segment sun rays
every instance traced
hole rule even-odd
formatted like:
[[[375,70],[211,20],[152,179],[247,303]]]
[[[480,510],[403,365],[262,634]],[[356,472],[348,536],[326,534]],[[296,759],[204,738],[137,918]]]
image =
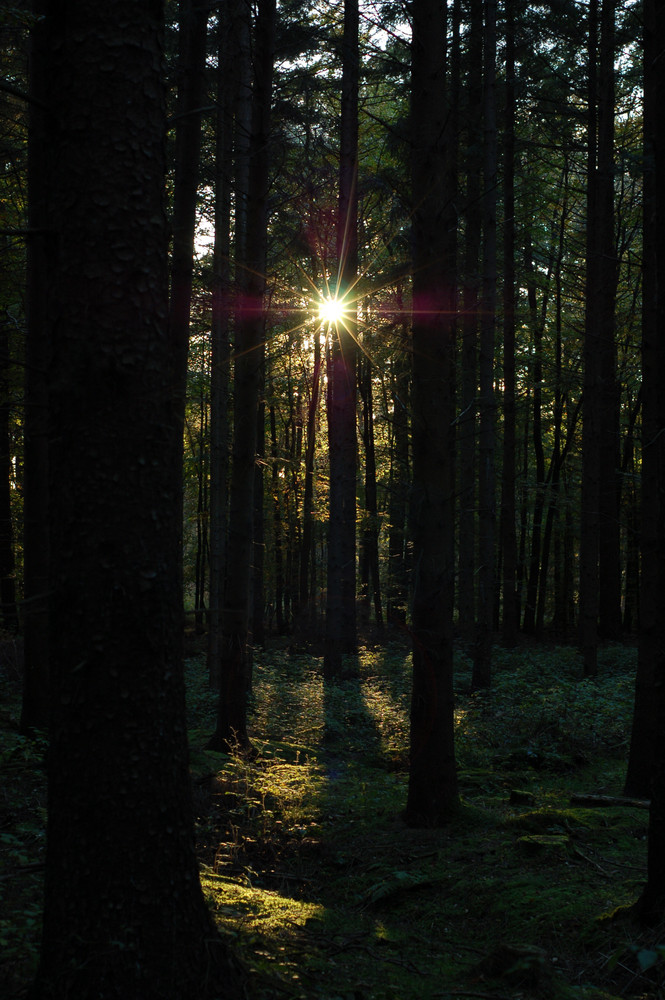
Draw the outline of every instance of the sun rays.
[[[327,295],[322,297],[318,305],[318,317],[322,325],[329,326],[337,326],[344,323],[348,317],[348,305],[345,300],[333,295]]]

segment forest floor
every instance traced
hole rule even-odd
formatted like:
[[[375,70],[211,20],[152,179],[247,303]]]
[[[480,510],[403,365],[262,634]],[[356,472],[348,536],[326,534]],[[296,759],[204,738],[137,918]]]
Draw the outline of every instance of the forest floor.
[[[504,1000],[603,1000],[665,998],[665,925],[645,934],[617,909],[635,902],[645,881],[647,810],[638,804],[579,805],[570,797],[589,794],[620,797],[625,773],[632,706],[636,650],[617,646],[602,651],[598,680],[582,680],[580,655],[572,648],[526,645],[512,651],[495,650],[494,685],[490,693],[469,694],[471,661],[456,653],[456,730],[462,809],[442,830],[410,830],[402,820],[407,788],[409,656],[403,645],[361,650],[355,678],[325,690],[320,660],[276,646],[256,654],[251,714],[254,759],[213,754],[204,747],[214,726],[215,698],[207,689],[203,656],[187,661],[189,724],[203,890],[224,934],[247,968],[250,1000],[425,1000],[457,997]],[[34,967],[38,943],[44,820],[43,750],[16,735],[20,686],[9,682],[10,700],[0,708],[0,991],[4,997],[22,997]]]

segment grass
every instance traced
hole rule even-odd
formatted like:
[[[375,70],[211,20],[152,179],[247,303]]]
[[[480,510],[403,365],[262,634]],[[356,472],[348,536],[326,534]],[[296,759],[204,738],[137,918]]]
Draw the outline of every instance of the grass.
[[[598,919],[636,900],[645,879],[647,811],[635,807],[587,808],[571,805],[571,794],[584,792],[620,795],[627,757],[635,651],[616,646],[604,651],[598,680],[583,680],[578,654],[567,648],[528,647],[496,652],[493,690],[481,695],[469,694],[470,664],[461,652],[456,655],[456,732],[463,808],[443,830],[409,830],[402,820],[408,771],[409,651],[396,646],[360,652],[356,678],[325,690],[320,660],[279,650],[257,652],[251,710],[251,733],[257,753],[254,759],[210,753],[204,745],[214,723],[215,697],[208,692],[203,659],[187,662],[189,725],[202,886],[221,929],[248,968],[248,994],[255,1000],[429,1000],[458,997],[492,997],[505,1000],[608,1000],[665,997],[664,926],[644,935],[626,919]],[[3,995],[21,996],[34,966],[37,946],[44,810],[41,750],[16,736],[16,706],[7,705],[0,719],[0,752],[3,769],[0,887],[0,983],[8,982]]]

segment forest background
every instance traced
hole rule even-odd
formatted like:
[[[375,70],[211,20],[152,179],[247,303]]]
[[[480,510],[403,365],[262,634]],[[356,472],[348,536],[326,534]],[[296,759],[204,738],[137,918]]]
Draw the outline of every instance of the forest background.
[[[210,684],[222,690],[214,747],[244,744],[253,652],[270,635],[284,635],[293,650],[322,651],[327,681],[344,679],[362,637],[401,634],[413,642],[412,731],[422,733],[432,674],[442,710],[421,771],[412,758],[407,813],[413,822],[439,823],[457,802],[452,735],[452,639],[472,654],[472,690],[490,687],[493,642],[513,646],[522,634],[580,643],[586,677],[597,675],[599,644],[644,635],[653,610],[640,590],[640,538],[645,536],[641,490],[645,434],[645,210],[643,8],[637,3],[518,5],[456,1],[444,7],[423,1],[406,10],[401,4],[225,4],[217,10],[184,3],[168,12],[166,36],[170,93],[168,184],[172,232],[169,320],[174,343],[188,359],[184,429],[183,594],[192,637],[206,635]],[[26,70],[28,35],[42,17],[16,5],[2,8],[4,126],[2,305],[1,510],[0,566],[3,624],[8,636],[25,633],[24,732],[44,728],[49,707],[44,597],[48,489],[40,421],[48,404],[44,348],[35,335],[40,290],[26,281],[26,238],[42,232],[28,200],[27,109],[41,106]],[[655,702],[637,719],[626,792],[650,794],[658,723]],[[654,660],[642,657],[643,695],[655,690]],[[340,299],[344,310],[334,318],[320,307]]]

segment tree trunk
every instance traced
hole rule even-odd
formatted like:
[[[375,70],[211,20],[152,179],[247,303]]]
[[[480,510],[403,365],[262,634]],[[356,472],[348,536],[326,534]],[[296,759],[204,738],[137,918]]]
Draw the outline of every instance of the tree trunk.
[[[192,289],[194,241],[198,195],[199,168],[201,141],[201,112],[205,91],[205,67],[208,9],[207,5],[198,7],[195,0],[179,0],[179,36],[178,89],[176,109],[173,214],[172,225],[173,235],[169,313],[169,325],[173,339],[174,361],[180,382],[173,387],[181,398],[181,405],[184,414]]]
[[[6,319],[0,317],[0,603],[1,621],[3,630],[11,634],[16,633],[18,629],[14,544],[14,535],[11,500],[13,476],[10,425],[10,388],[8,375],[12,363],[10,353],[9,324]]]
[[[503,460],[501,494],[501,514],[500,527],[503,559],[502,596],[502,638],[505,646],[513,646],[517,640],[518,622],[516,593],[517,561],[516,510],[515,488],[516,480],[516,406],[515,361],[516,294],[515,273],[515,109],[516,96],[515,75],[515,29],[513,0],[506,0],[506,43],[505,64],[506,82],[504,144],[504,226],[503,245],[504,267],[503,290],[503,359],[504,381],[503,406]]]
[[[482,161],[482,100],[483,28],[482,0],[471,0],[469,16],[468,65],[465,91],[469,138],[465,159],[466,185],[464,265],[462,280],[462,332],[460,394],[460,412],[457,425],[456,446],[459,457],[459,502],[458,617],[462,635],[469,640],[474,634],[476,617],[477,517],[476,509],[478,357],[478,340],[480,301],[480,276],[479,272],[482,228],[481,195]]]
[[[594,676],[597,672],[599,571],[598,566],[599,533],[600,435],[600,364],[601,350],[598,317],[602,315],[605,290],[600,286],[601,274],[599,270],[598,214],[597,157],[597,64],[598,0],[590,0],[588,19],[588,58],[587,209],[586,307],[585,312],[582,459],[582,502],[580,532],[580,579],[579,583],[580,629],[580,645],[583,655],[585,676]]]
[[[256,451],[257,447],[257,415],[263,363],[265,328],[265,309],[264,305],[269,172],[269,141],[275,18],[275,0],[263,0],[259,5],[256,29],[255,82],[247,211],[246,257],[243,263],[241,308],[236,317],[234,377],[234,422],[226,592],[222,619],[221,682],[216,731],[210,742],[210,747],[221,750],[233,746],[248,747],[247,704],[251,666],[251,654],[249,633]]]
[[[409,398],[409,376],[406,351],[399,350],[391,365],[390,401],[392,406],[392,423],[389,480],[388,515],[388,587],[387,614],[388,622],[401,628],[406,624],[406,613],[408,593],[408,577],[406,535],[409,471],[409,433],[408,420]]]
[[[355,594],[356,568],[356,469],[357,461],[356,422],[356,334],[357,312],[354,288],[357,276],[358,158],[358,75],[359,69],[358,36],[359,21],[358,0],[344,0],[344,19],[339,188],[339,211],[337,235],[338,278],[336,296],[347,302],[345,319],[332,332],[332,382],[329,393],[329,449],[330,471],[326,629],[324,660],[324,677],[330,681],[342,675],[342,655],[355,653],[357,648]]]
[[[615,0],[602,0],[600,32],[598,112],[598,162],[597,166],[598,206],[598,274],[600,287],[598,323],[600,327],[600,437],[597,443],[599,454],[599,580],[598,623],[599,637],[604,640],[619,640],[621,633],[621,559],[619,502],[621,477],[619,447],[620,425],[620,392],[616,376],[615,311],[616,291],[619,273],[614,220],[614,107],[615,103],[614,70],[615,45],[614,36]]]
[[[220,683],[220,650],[222,599],[224,591],[224,574],[228,504],[229,383],[230,361],[229,318],[230,294],[230,232],[232,143],[234,108],[237,102],[233,77],[233,41],[228,6],[224,5],[220,10],[219,18],[216,138],[215,153],[215,191],[213,268],[211,297],[210,472],[209,580],[209,611],[207,661],[210,688],[218,691]]]
[[[494,349],[496,314],[496,228],[497,140],[495,100],[496,70],[496,0],[485,0],[484,61],[484,108],[483,287],[479,369],[480,395],[479,458],[479,496],[478,614],[472,680],[473,690],[490,686],[495,576],[495,526],[496,518],[494,440],[496,419],[494,389]]]
[[[55,251],[55,235],[49,231],[48,186],[52,148],[49,141],[51,83],[48,78],[49,32],[45,30],[43,19],[48,9],[47,0],[35,0],[33,8],[36,20],[30,39],[30,108],[28,142],[28,221],[31,234],[27,246],[27,323],[24,392],[24,505],[23,513],[24,589],[23,627],[24,635],[24,676],[20,729],[23,734],[47,728],[49,713],[49,661],[48,596],[49,580],[48,493],[48,391],[47,376],[50,360],[50,346],[45,308],[50,261]]]
[[[529,310],[533,335],[533,357],[532,382],[533,388],[532,425],[533,450],[535,458],[535,496],[532,520],[531,547],[523,623],[523,629],[528,634],[535,633],[535,623],[542,536],[542,521],[545,504],[545,461],[542,428],[543,335],[546,318],[546,296],[543,296],[542,308],[539,314],[532,245],[528,236],[526,255],[526,279]]]
[[[370,358],[363,355],[360,362],[360,373],[359,386],[362,403],[362,433],[365,455],[365,520],[362,544],[364,556],[366,560],[366,578],[363,582],[366,590],[367,617],[369,618],[369,608],[373,603],[375,624],[381,628],[383,624],[383,618],[379,572],[379,521],[376,479],[376,465],[374,431],[374,413],[372,379],[372,364]]]
[[[72,0],[63,19],[60,3],[48,3],[37,27],[45,44],[40,51],[58,112],[49,119],[48,223],[58,242],[50,259],[44,311],[51,346],[49,431],[51,575],[49,592],[51,675],[48,817],[42,950],[31,1000],[88,997],[113,1000],[120,996],[172,1000],[239,995],[239,985],[200,892],[190,795],[182,657],[183,622],[180,559],[183,420],[174,381],[172,339],[168,324],[167,225],[163,204],[165,112],[162,51],[163,13],[160,3],[99,5]]]
[[[411,105],[413,224],[413,307],[412,330],[413,382],[412,404],[413,480],[411,518],[413,545],[413,598],[412,603],[413,681],[410,718],[411,749],[406,817],[411,825],[437,826],[449,822],[459,805],[453,734],[452,618],[454,595],[454,417],[453,372],[455,319],[453,311],[455,274],[450,272],[451,229],[457,224],[453,205],[443,184],[448,136],[443,40],[446,34],[445,14],[437,0],[414,0],[412,7],[412,84]]]
[[[643,405],[641,622],[635,710],[626,793],[634,796],[646,788],[651,797],[647,857],[647,883],[636,905],[637,913],[646,925],[662,924],[665,907],[665,699],[665,438],[665,396],[662,390],[665,377],[665,297],[662,290],[665,277],[665,74],[662,59],[662,41],[665,36],[665,4],[660,0],[646,0],[644,7],[644,143],[644,240],[642,378]]]
[[[298,605],[298,619],[300,624],[303,614],[309,625],[312,611],[310,596],[312,592],[310,588],[310,569],[315,572],[314,547],[314,492],[315,478],[314,465],[317,419],[319,401],[321,374],[321,342],[317,332],[314,338],[314,357],[311,392],[308,406],[306,431],[303,510],[303,516],[299,560]]]
[[[634,715],[625,790],[626,795],[648,798],[655,792],[655,823],[650,829],[649,858],[654,880],[647,892],[657,908],[659,895],[665,900],[665,871],[661,837],[665,816],[665,746],[663,725],[665,712],[665,434],[665,395],[662,388],[665,382],[665,255],[665,72],[660,56],[665,25],[665,6],[661,0],[647,0],[645,7],[644,59],[645,79],[643,250],[642,385],[642,492],[640,624]]]

